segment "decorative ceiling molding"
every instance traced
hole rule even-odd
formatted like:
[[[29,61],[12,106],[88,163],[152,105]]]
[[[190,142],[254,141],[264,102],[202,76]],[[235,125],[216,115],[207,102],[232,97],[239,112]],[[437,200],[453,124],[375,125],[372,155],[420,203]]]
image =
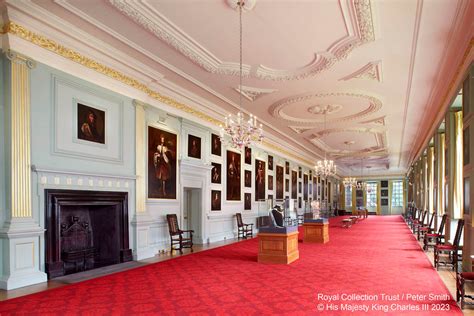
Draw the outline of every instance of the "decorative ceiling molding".
[[[381,134],[385,132],[379,128],[354,127],[350,127],[348,128],[336,128],[323,130],[312,135],[314,139],[315,138],[322,138],[322,137],[330,134],[339,133],[349,132],[364,133]]]
[[[308,128],[303,127],[291,126],[287,126],[295,132],[299,134],[301,134],[311,130],[315,128],[312,127],[308,127]]]
[[[353,79],[365,79],[379,81],[377,82],[382,82],[382,65],[381,61],[374,61],[376,62],[371,62],[367,64],[358,70],[357,70],[349,75],[344,77],[338,80],[340,80],[345,81]]]
[[[132,1],[126,0],[109,0],[110,3],[123,14],[129,17],[139,25],[153,34],[161,40],[174,48],[195,63],[211,73],[240,76],[240,64],[237,62],[224,62],[222,61],[194,40],[188,35],[159,12],[145,0]],[[242,72],[244,77],[249,76],[251,66],[242,64]]]
[[[310,135],[307,139],[314,144],[319,148],[334,155],[346,155],[349,153],[354,154],[358,154],[372,152],[382,150],[386,151],[385,131],[376,128],[354,127],[350,127],[348,128],[333,128],[320,131],[316,133]],[[323,136],[324,136],[337,133],[368,133],[373,135],[375,142],[375,146],[374,146],[357,151],[353,151],[344,149],[337,149],[330,147],[327,143],[323,141]]]
[[[353,0],[351,1],[339,0],[340,5],[344,22],[349,34],[342,38],[329,47],[326,51],[315,53],[312,61],[306,65],[296,69],[286,70],[276,69],[262,65],[257,68],[255,75],[260,79],[267,80],[282,81],[299,80],[319,74],[321,72],[330,68],[336,63],[347,58],[352,51],[357,47],[361,45],[375,40],[374,26],[372,12],[372,5],[370,0]]]
[[[234,90],[241,94],[247,99],[252,102],[254,101],[263,95],[272,93],[278,91],[277,89],[268,89],[258,88],[246,86],[241,86],[239,85],[238,87],[234,88]]]
[[[330,104],[326,105],[315,105],[308,108],[307,111],[312,114],[321,115],[327,114],[330,115],[340,111],[343,107],[342,105],[336,104]]]
[[[0,35],[8,34],[17,37],[71,61],[79,64],[83,66],[140,91],[146,94],[151,98],[178,110],[192,115],[214,126],[219,126],[224,123],[214,118],[203,112],[194,109],[194,108],[163,95],[149,87],[145,84],[136,79],[126,75],[99,62],[83,55],[78,52],[64,46],[46,37],[36,33],[10,20],[0,28]],[[313,165],[313,162],[304,157],[299,156],[296,150],[284,148],[274,144],[268,140],[264,140],[262,145],[272,149],[275,153],[280,153],[310,166]]]
[[[381,116],[383,117],[380,117],[361,122],[363,124],[373,124],[383,126],[385,126],[385,116]]]
[[[285,108],[299,102],[309,101],[313,99],[333,97],[353,97],[353,98],[366,100],[369,104],[365,109],[355,114],[345,116],[331,119],[330,116],[327,120],[328,123],[335,122],[353,121],[367,116],[378,111],[382,106],[382,102],[378,99],[372,96],[356,93],[350,93],[339,92],[335,93],[328,93],[306,94],[290,97],[277,102],[270,106],[269,112],[273,117],[283,119],[292,123],[307,124],[319,124],[324,122],[322,118],[315,119],[311,118],[306,119],[294,117],[288,115],[283,112],[284,108]]]

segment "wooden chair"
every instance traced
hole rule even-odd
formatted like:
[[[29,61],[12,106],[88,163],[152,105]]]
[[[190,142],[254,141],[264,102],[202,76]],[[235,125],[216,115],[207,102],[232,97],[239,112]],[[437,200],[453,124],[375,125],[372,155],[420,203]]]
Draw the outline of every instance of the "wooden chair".
[[[435,268],[438,269],[440,264],[448,265],[448,264],[453,266],[453,270],[457,272],[458,258],[459,245],[461,237],[464,224],[464,220],[459,218],[453,244],[439,244],[434,247],[434,260]],[[448,257],[449,261],[440,261],[440,255],[445,254]]]
[[[253,223],[251,224],[247,224],[243,223],[242,217],[241,213],[236,213],[236,217],[238,230],[238,239],[246,239],[249,237],[253,238]]]
[[[444,234],[443,236],[447,216],[445,213],[442,217],[442,219],[437,233],[434,233],[428,232],[424,234],[424,240],[423,238],[424,244],[423,248],[426,252],[429,248],[429,247],[433,247],[438,244],[441,244],[442,239],[444,239]]]
[[[457,273],[456,282],[456,300],[457,302],[461,301],[461,309],[463,309],[465,304],[474,305],[474,294],[466,294],[465,291],[465,287],[466,283],[474,284],[474,272],[463,272],[461,273]],[[468,302],[465,302],[465,298],[468,298],[472,301]]]
[[[429,222],[426,224],[422,224],[422,226],[418,228],[417,240],[418,238],[419,242],[423,236],[424,237],[425,234],[432,231],[434,229],[430,228],[432,227],[435,216],[435,213],[433,212],[430,219],[429,214],[430,213],[427,213],[428,219],[429,217]]]
[[[424,224],[426,217],[428,213],[429,212],[426,210],[422,211],[422,212],[421,218],[417,221],[414,222],[413,227],[413,234],[419,235],[419,230]]]
[[[417,209],[415,209],[413,213],[413,215],[409,222],[410,227],[413,232],[414,229],[414,225],[419,221],[421,214],[421,210]]]
[[[168,224],[171,244],[171,254],[174,250],[178,250],[182,255],[182,248],[190,248],[193,253],[193,236],[194,230],[180,230],[179,227],[177,218],[176,214],[167,214],[166,216]],[[189,237],[183,237],[186,233]],[[174,245],[178,245],[178,248],[174,248]]]

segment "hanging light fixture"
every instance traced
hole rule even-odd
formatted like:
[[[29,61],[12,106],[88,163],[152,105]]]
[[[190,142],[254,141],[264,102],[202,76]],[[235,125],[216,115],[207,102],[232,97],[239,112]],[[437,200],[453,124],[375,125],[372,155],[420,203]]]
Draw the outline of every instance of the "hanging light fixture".
[[[349,167],[350,173],[349,177],[344,178],[343,181],[343,185],[346,187],[352,187],[356,185],[357,181],[358,180],[354,179],[356,178],[351,176],[351,170]],[[354,145],[354,141],[346,141],[345,144],[350,147],[353,143]],[[348,152],[351,152],[349,149]]]
[[[371,194],[373,189],[372,186],[367,183],[366,186],[366,192],[370,194],[370,192]],[[367,175],[367,176],[370,180],[370,174],[371,166],[366,166],[367,170],[368,170]]]
[[[363,158],[361,158],[361,174],[360,181],[356,182],[356,187],[355,185],[356,190],[366,190],[367,186],[367,184],[366,182],[362,182],[363,174]]]
[[[319,160],[316,164],[315,169],[316,174],[321,177],[326,178],[328,177],[336,174],[337,167],[333,160],[327,160],[326,155],[326,151],[324,152],[325,156],[325,157],[323,161]],[[328,106],[323,109],[324,119],[324,130],[326,130],[326,116],[328,112],[329,108]]]
[[[242,80],[243,76],[242,65],[242,10],[245,5],[245,0],[239,0],[237,4],[239,12],[240,42],[240,66],[239,106],[239,111],[235,118],[230,114],[225,117],[225,125],[220,127],[220,138],[223,143],[238,149],[248,146],[256,142],[260,142],[264,139],[263,134],[262,124],[258,125],[256,116],[250,114],[248,119],[245,118],[245,115],[242,111],[242,93],[240,89],[242,89]],[[225,135],[229,136],[226,139]]]

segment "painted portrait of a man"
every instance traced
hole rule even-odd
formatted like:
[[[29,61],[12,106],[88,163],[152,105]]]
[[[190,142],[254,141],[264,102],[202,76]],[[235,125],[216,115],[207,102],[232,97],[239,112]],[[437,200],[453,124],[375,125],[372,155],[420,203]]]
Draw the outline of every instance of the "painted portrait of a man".
[[[105,144],[105,111],[100,110],[80,103],[77,103],[77,117],[78,123],[77,138],[83,140],[103,144]]]
[[[227,196],[226,199],[230,201],[241,201],[241,157],[240,153],[234,152],[228,150],[226,156],[227,178],[227,188],[226,192]]]
[[[265,189],[266,175],[265,162],[261,160],[256,159],[255,162],[255,200],[257,201],[266,199],[265,198]]]
[[[283,166],[276,165],[276,199],[283,199],[284,183],[284,170]]]
[[[150,126],[148,128],[148,198],[153,199],[176,199],[176,190],[177,166],[176,162],[177,136],[178,135]]]

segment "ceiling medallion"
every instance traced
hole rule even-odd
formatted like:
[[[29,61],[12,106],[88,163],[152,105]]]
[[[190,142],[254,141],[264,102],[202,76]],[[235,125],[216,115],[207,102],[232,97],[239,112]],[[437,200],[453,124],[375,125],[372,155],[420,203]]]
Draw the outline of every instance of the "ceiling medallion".
[[[310,113],[318,115],[321,114],[329,114],[329,115],[337,112],[341,110],[343,106],[338,104],[333,104],[335,105],[315,105],[308,108],[307,111]]]
[[[237,11],[238,11],[241,6],[243,12],[247,12],[252,10],[255,6],[256,4],[256,0],[226,0],[227,4],[233,9]],[[242,1],[242,6],[241,4]]]

